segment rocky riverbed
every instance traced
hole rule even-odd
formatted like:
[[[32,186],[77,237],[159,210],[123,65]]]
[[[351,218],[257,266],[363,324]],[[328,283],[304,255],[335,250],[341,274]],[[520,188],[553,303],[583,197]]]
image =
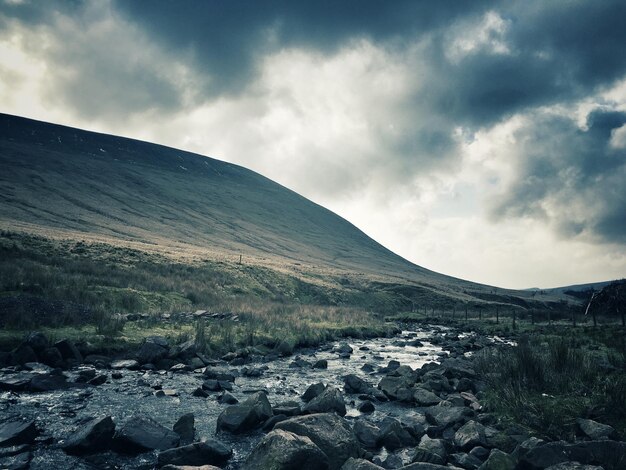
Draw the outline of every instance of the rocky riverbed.
[[[65,469],[133,469],[172,468],[176,465],[212,465],[227,469],[353,469],[404,468],[409,470],[466,469],[615,469],[626,468],[626,444],[618,441],[612,428],[589,420],[579,420],[580,441],[543,443],[516,426],[504,426],[482,408],[481,397],[485,386],[471,363],[476,352],[486,347],[497,347],[498,340],[471,334],[460,334],[437,326],[405,331],[393,338],[342,341],[314,349],[293,351],[284,344],[271,351],[246,348],[214,361],[197,352],[191,342],[173,346],[163,338],[149,338],[137,352],[125,358],[85,355],[67,340],[51,345],[43,335],[33,333],[20,347],[0,358],[9,365],[0,370],[0,468]]]

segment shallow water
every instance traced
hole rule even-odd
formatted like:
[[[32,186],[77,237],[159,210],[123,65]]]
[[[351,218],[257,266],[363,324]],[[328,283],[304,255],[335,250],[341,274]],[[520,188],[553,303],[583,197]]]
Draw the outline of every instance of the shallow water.
[[[59,442],[90,417],[111,415],[118,427],[133,415],[139,413],[149,416],[170,429],[180,416],[190,412],[194,413],[197,439],[214,437],[217,418],[225,406],[216,401],[217,391],[208,398],[193,397],[191,393],[205,380],[200,373],[184,373],[129,371],[123,370],[123,379],[111,380],[100,386],[86,389],[19,395],[4,393],[0,396],[0,412],[3,417],[18,415],[35,418],[46,436],[53,436]],[[274,405],[287,400],[296,400],[302,403],[299,398],[310,384],[320,382],[343,389],[343,376],[351,373],[360,376],[375,386],[382,377],[381,373],[366,373],[360,368],[367,363],[374,365],[375,371],[393,359],[417,369],[427,362],[438,361],[445,353],[440,347],[430,344],[427,340],[440,332],[434,330],[405,331],[396,337],[361,340],[347,340],[354,350],[349,359],[341,359],[332,349],[338,342],[316,350],[302,351],[297,355],[268,362],[254,362],[245,366],[228,368],[238,373],[244,367],[267,366],[267,370],[259,378],[237,377],[232,393],[242,402],[251,391],[262,389],[267,391],[270,402]],[[40,447],[35,451],[31,469],[72,468],[148,469],[154,466],[156,453],[148,453],[133,457],[123,456],[110,452],[85,458],[69,456],[54,445]],[[246,435],[234,436],[222,432],[216,437],[233,448],[234,454],[226,469],[237,469],[263,433],[257,431]],[[379,421],[385,416],[404,416],[417,413],[415,409],[396,402],[376,403],[376,411],[369,415],[373,421]],[[328,360],[328,369],[296,368],[290,366],[297,357],[313,363],[320,359]],[[356,408],[360,401],[355,395],[345,395],[348,412],[346,419],[353,419],[361,414]],[[154,396],[152,386],[157,384],[166,389],[177,389],[178,397]],[[418,338],[425,344],[421,348],[404,345],[407,341]]]

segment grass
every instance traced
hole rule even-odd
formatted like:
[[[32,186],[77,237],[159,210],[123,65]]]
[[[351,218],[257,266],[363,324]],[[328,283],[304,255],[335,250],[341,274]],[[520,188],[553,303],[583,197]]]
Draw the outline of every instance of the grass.
[[[486,407],[505,420],[525,426],[537,435],[547,438],[573,440],[575,433],[575,422],[578,417],[590,418],[614,426],[621,435],[626,435],[626,362],[623,350],[617,349],[609,344],[617,335],[614,329],[603,328],[595,329],[561,330],[558,334],[535,333],[522,335],[515,346],[484,350],[477,359],[478,369],[487,380],[488,387],[485,398]],[[618,333],[623,342],[624,331]]]

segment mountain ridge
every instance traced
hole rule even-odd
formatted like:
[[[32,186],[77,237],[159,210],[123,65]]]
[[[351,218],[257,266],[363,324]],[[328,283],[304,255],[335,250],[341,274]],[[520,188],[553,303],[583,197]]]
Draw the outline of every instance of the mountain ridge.
[[[72,237],[89,236],[174,250],[180,253],[209,253],[235,258],[239,255],[250,261],[296,271],[311,270],[318,272],[349,273],[375,279],[426,286],[445,296],[483,302],[488,294],[532,298],[531,293],[493,287],[440,274],[410,262],[375,241],[347,220],[264,176],[240,166],[189,152],[125,137],[119,137],[0,113],[0,162],[4,170],[0,176],[0,226],[10,229],[22,227],[26,231],[48,231]]]

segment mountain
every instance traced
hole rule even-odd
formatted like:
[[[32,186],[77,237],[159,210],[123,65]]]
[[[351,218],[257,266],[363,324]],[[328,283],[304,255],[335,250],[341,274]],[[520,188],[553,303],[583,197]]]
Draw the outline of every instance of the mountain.
[[[1,114],[0,123],[0,228],[44,235],[51,238],[96,241],[127,246],[189,260],[208,258],[230,261],[239,260],[306,277],[331,282],[346,276],[372,288],[391,290],[406,298],[425,299],[424,292],[443,300],[486,303],[497,302],[519,305],[536,300],[531,292],[506,290],[452,278],[413,264],[385,248],[341,217],[261,175],[242,167],[203,156],[159,145]],[[547,296],[542,301],[557,301],[559,296]]]

